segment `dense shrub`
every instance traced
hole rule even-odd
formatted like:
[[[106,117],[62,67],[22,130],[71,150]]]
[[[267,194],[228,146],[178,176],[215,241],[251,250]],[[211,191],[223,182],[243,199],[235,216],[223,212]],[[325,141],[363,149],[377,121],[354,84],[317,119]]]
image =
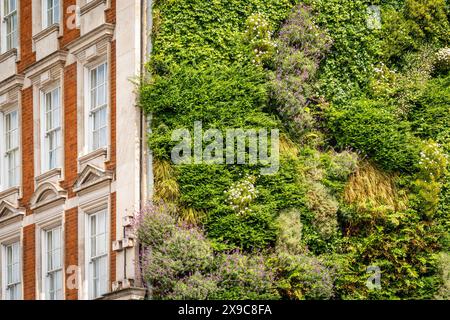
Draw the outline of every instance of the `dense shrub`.
[[[280,252],[274,260],[275,268],[277,271],[279,279],[278,285],[281,294],[284,298],[294,300],[326,300],[333,297],[334,287],[334,273],[333,269],[326,266],[317,257],[305,255],[294,255],[284,252]]]
[[[266,265],[266,257],[261,254],[246,255],[237,251],[229,253],[214,254],[210,243],[199,228],[177,223],[167,206],[162,204],[158,205],[149,204],[140,212],[135,225],[136,234],[138,239],[144,247],[142,262],[143,275],[150,287],[153,298],[158,299],[180,299],[184,300],[193,299],[231,299],[235,300],[246,299],[273,299],[279,297],[275,284],[274,274]]]
[[[428,82],[420,97],[409,115],[409,120],[412,124],[413,128],[417,135],[425,139],[432,139],[444,144],[450,140],[447,141],[447,137],[450,130],[450,75],[433,79]]]
[[[293,254],[297,254],[304,253],[307,249],[303,241],[302,236],[302,232],[303,226],[301,220],[301,214],[296,210],[291,208],[281,212],[277,220],[278,228],[278,235],[276,245],[278,251],[288,252]]]
[[[339,147],[344,148],[348,147],[357,149],[367,156],[373,159],[382,166],[385,170],[400,170],[408,172],[414,169],[417,162],[419,152],[415,145],[417,143],[412,134],[409,123],[404,121],[399,121],[390,111],[385,109],[382,103],[374,101],[360,100],[345,108],[332,108],[329,112],[329,124],[330,130],[335,138]]]
[[[275,273],[267,266],[266,258],[264,255],[255,253],[250,255],[246,255],[239,252],[233,252],[229,254],[224,254],[218,257],[218,268],[216,271],[219,289],[213,299],[230,300],[266,300],[279,299],[280,297],[275,284]]]

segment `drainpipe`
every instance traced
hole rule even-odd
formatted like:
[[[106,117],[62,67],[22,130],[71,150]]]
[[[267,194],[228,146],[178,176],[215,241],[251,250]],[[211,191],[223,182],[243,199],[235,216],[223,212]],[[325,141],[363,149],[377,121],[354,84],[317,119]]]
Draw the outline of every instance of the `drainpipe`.
[[[147,137],[150,132],[150,122],[151,116],[146,116],[141,107],[140,114],[141,121],[140,126],[140,203],[140,210],[144,204],[145,200],[150,200],[153,194],[153,177],[152,154],[147,145]],[[153,23],[152,18],[152,10],[153,0],[141,0],[141,37],[140,70],[140,82],[145,81],[147,74],[145,69],[145,65],[152,52],[152,42],[150,36]],[[144,173],[144,168],[148,171]]]
[[[150,200],[153,194],[153,165],[152,154],[147,145],[147,138],[150,128],[150,121],[151,117],[146,116],[143,109],[140,107],[140,192],[139,208],[141,211],[145,204],[145,200]],[[140,4],[141,8],[140,13],[141,29],[140,48],[141,46],[140,57],[140,83],[145,82],[146,74],[145,65],[152,50],[152,42],[150,36],[153,24],[152,17],[152,12],[153,0],[140,0]],[[141,284],[149,290],[148,295],[151,300],[151,290],[150,285],[146,284],[142,276],[142,271],[140,267],[141,263],[140,262],[138,273],[140,278]],[[138,250],[139,260],[141,262],[143,251],[143,247],[139,244]],[[144,173],[144,168],[148,171]]]

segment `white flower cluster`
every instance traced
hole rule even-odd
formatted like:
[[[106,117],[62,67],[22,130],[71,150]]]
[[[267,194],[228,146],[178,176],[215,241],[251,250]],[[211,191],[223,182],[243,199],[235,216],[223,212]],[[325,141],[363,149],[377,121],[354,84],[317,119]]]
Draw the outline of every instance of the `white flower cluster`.
[[[441,49],[436,53],[436,57],[439,63],[443,63],[450,64],[450,48],[446,47]]]
[[[432,179],[440,179],[443,173],[448,165],[448,160],[449,156],[443,152],[439,143],[433,142],[429,142],[424,148],[424,149],[420,154],[420,159],[419,164],[423,171],[427,172]]]
[[[253,212],[249,207],[252,202],[256,199],[258,195],[258,191],[255,186],[256,177],[252,176],[247,176],[245,179],[239,182],[232,186],[229,190],[224,192],[228,195],[228,203],[238,215],[243,215]]]
[[[248,18],[247,23],[247,28],[245,32],[245,35],[250,43],[255,49],[253,50],[255,57],[252,61],[254,64],[261,65],[264,58],[270,51],[278,46],[272,41],[273,32],[270,30],[270,26],[266,19],[262,16],[264,15],[258,13],[253,15]]]

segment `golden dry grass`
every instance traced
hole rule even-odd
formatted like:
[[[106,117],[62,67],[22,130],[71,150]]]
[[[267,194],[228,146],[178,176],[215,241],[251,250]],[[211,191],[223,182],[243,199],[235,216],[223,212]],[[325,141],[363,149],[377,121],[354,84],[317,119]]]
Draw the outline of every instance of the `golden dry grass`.
[[[155,200],[162,200],[166,202],[175,202],[179,197],[180,193],[179,186],[176,179],[173,168],[168,161],[156,160],[154,164],[155,193]]]
[[[299,151],[298,147],[289,138],[284,135],[281,135],[280,140],[279,146],[280,148],[280,154],[287,157],[295,159],[298,157]]]
[[[344,197],[345,202],[349,204],[355,205],[358,210],[367,211],[378,211],[382,210],[401,211],[406,209],[408,200],[407,196],[399,190],[396,185],[396,181],[397,175],[383,172],[368,162],[362,162],[356,171],[350,178],[345,188]]]
[[[179,213],[179,217],[182,221],[187,223],[191,225],[196,225],[207,215],[204,211],[191,208],[181,208],[181,209]]]
[[[164,201],[167,205],[172,206],[174,211],[178,213],[178,217],[180,221],[190,224],[197,224],[206,214],[204,211],[191,208],[180,207],[178,201],[180,194],[179,186],[175,176],[175,172],[174,169],[168,161],[155,160],[154,165],[155,191],[154,200],[159,201]]]

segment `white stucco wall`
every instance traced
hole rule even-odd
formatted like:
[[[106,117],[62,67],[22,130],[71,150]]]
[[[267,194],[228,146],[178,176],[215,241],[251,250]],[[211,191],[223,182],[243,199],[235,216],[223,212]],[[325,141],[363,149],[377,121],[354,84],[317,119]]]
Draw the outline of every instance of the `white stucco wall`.
[[[117,11],[116,40],[116,99],[117,119],[116,125],[117,163],[116,176],[117,206],[117,235],[121,235],[123,231],[122,224],[126,212],[137,210],[140,204],[140,112],[136,105],[135,85],[130,81],[139,75],[140,69],[141,47],[141,8],[139,0],[116,1]],[[127,250],[127,278],[135,278],[137,250]],[[124,278],[123,264],[124,252],[119,252],[117,256],[117,279],[120,280]]]

